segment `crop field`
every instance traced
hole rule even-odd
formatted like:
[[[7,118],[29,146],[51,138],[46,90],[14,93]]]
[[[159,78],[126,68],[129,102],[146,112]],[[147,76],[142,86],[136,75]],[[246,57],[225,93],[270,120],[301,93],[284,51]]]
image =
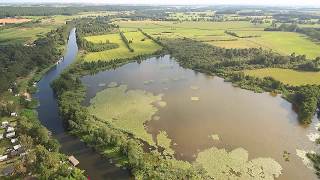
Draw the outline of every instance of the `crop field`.
[[[106,61],[114,59],[118,59],[131,58],[135,57],[139,55],[150,54],[154,53],[156,51],[161,49],[161,47],[150,39],[144,36],[141,32],[137,31],[129,31],[126,29],[124,33],[127,39],[132,41],[131,46],[134,50],[134,52],[130,52],[126,45],[121,38],[120,34],[119,33],[113,34],[109,34],[96,36],[92,36],[86,37],[86,41],[87,40],[94,43],[106,42],[104,41],[108,40],[112,43],[115,43],[119,45],[119,48],[104,51],[98,52],[93,52],[89,53],[85,56],[85,60],[89,61],[104,60]]]
[[[0,44],[25,43],[30,43],[37,39],[39,37],[43,36],[50,31],[64,24],[66,20],[72,18],[72,16],[55,16],[47,18],[44,18],[41,16],[37,17],[33,17],[33,20],[39,20],[42,22],[35,24],[19,27],[5,28],[1,30],[0,31]]]
[[[167,21],[119,21],[115,23],[121,26],[119,27],[133,30],[138,28],[142,28],[147,33],[155,37],[159,37],[163,39],[168,38],[181,38],[185,37],[201,41],[213,45],[226,48],[248,48],[261,47],[265,49],[270,49],[281,54],[288,55],[294,52],[297,54],[305,54],[307,57],[312,59],[320,55],[320,45],[317,43],[310,40],[304,35],[292,32],[276,32],[264,31],[264,28],[270,25],[266,23],[262,24],[255,24],[245,21],[210,22],[191,22],[187,21],[183,22]],[[224,33],[226,30],[234,32],[241,36],[256,36],[258,37],[244,38],[239,38]]]
[[[263,68],[265,69],[261,69],[251,70],[245,71],[245,74],[261,78],[269,76],[286,84],[297,86],[301,85],[312,84],[316,84],[320,85],[320,72],[305,72],[297,71],[289,69],[271,68]]]
[[[23,18],[1,18],[0,20],[0,24],[6,23],[10,24],[14,24],[19,23],[27,22],[31,21],[31,19]]]

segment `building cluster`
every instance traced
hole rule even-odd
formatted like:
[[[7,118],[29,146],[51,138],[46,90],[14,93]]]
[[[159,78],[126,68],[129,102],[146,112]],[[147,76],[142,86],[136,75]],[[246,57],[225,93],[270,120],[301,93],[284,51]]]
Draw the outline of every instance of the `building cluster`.
[[[8,161],[16,157],[21,157],[27,154],[25,150],[21,145],[16,134],[15,129],[14,127],[10,125],[8,121],[3,121],[1,124],[1,129],[5,130],[0,135],[0,141],[9,140],[10,142],[10,147],[9,145],[3,154],[0,154],[0,162],[3,162]],[[4,175],[10,175],[12,174],[14,169],[10,166],[6,168],[2,171],[3,176]],[[17,116],[17,114],[11,114],[11,116]],[[11,170],[13,171],[8,171]]]

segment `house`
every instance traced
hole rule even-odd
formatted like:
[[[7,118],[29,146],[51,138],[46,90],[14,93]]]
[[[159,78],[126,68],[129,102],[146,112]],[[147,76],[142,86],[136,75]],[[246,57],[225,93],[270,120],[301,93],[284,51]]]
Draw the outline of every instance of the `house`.
[[[9,122],[7,121],[3,121],[1,126],[2,128],[6,128],[8,126]]]
[[[10,132],[12,133],[7,133],[6,136],[6,138],[11,138],[15,136],[15,132]]]
[[[19,144],[14,146],[13,145],[14,150],[19,150],[17,149],[21,148],[21,145]]]
[[[0,134],[0,140],[4,138],[4,135],[2,134]]]
[[[14,130],[14,128],[10,126],[7,128],[7,133],[13,132]]]
[[[68,161],[69,159],[69,161],[73,166],[77,166],[79,163],[79,161],[73,156],[69,156]]]
[[[4,161],[8,159],[8,155],[3,155],[5,156],[0,156],[0,162]]]
[[[11,140],[12,145],[13,144],[17,142],[19,140],[16,138],[12,139]]]
[[[10,115],[13,117],[17,117],[18,116],[16,112],[12,112]]]

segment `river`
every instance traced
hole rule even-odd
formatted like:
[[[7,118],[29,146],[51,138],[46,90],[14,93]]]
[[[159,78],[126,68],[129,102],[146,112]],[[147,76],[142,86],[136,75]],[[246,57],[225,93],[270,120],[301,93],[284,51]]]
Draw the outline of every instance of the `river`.
[[[79,138],[69,135],[64,128],[63,121],[59,115],[57,101],[53,91],[51,87],[50,88],[50,83],[60,75],[62,71],[68,67],[76,58],[78,50],[76,40],[76,36],[75,29],[72,29],[69,35],[66,52],[64,56],[64,60],[59,64],[50,69],[42,78],[37,85],[38,91],[33,96],[38,100],[40,104],[38,108],[37,107],[38,116],[43,125],[49,129],[52,133],[55,138],[60,142],[61,146],[61,150],[64,154],[69,155],[73,155],[81,162],[78,166],[80,169],[85,170],[86,175],[92,180],[113,179],[129,179],[130,175],[128,171],[116,167],[103,158],[100,154],[84,144]]]

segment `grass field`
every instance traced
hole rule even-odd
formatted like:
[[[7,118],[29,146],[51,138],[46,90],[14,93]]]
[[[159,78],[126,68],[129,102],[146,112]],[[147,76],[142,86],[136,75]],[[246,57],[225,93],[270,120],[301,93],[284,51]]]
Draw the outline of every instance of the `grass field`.
[[[108,40],[112,43],[115,43],[119,45],[119,48],[104,51],[100,52],[93,52],[89,53],[85,56],[85,60],[89,61],[104,60],[106,61],[114,59],[132,58],[138,56],[138,55],[151,54],[160,49],[161,49],[161,47],[150,39],[146,38],[141,32],[137,31],[127,31],[126,29],[125,35],[127,39],[132,41],[131,46],[134,50],[134,52],[130,52],[126,45],[121,38],[120,34],[119,33],[113,34],[109,34],[96,36],[92,36],[86,37],[86,41],[87,40],[94,43],[106,42],[104,41]]]
[[[269,68],[264,68],[266,69],[249,70],[245,71],[245,74],[261,78],[269,76],[273,77],[275,79],[287,84],[296,86],[310,84],[316,84],[320,85],[320,72],[302,72],[289,69]]]
[[[0,30],[0,44],[4,44],[23,43],[30,43],[42,36],[43,36],[50,31],[64,24],[66,20],[71,19],[72,19],[72,16],[53,16],[51,17],[35,16],[31,19],[36,20],[41,20],[41,22],[33,25],[30,25],[21,27],[17,27],[7,28]],[[30,17],[26,17],[24,18],[28,18]]]
[[[142,28],[147,33],[155,37],[166,38],[180,38],[185,37],[201,41],[209,44],[227,48],[248,48],[261,47],[265,49],[271,49],[281,54],[287,55],[294,52],[297,54],[306,54],[308,58],[314,58],[320,55],[320,45],[310,40],[305,36],[301,34],[290,32],[268,32],[263,30],[270,24],[258,24],[256,25],[246,21],[209,22],[201,21],[203,22],[193,22],[187,21],[183,22],[167,21],[119,21],[115,23],[121,26],[119,27],[133,30],[138,28]],[[261,37],[243,38],[239,38],[223,33],[227,30],[235,32],[241,36],[254,35],[260,36]]]

